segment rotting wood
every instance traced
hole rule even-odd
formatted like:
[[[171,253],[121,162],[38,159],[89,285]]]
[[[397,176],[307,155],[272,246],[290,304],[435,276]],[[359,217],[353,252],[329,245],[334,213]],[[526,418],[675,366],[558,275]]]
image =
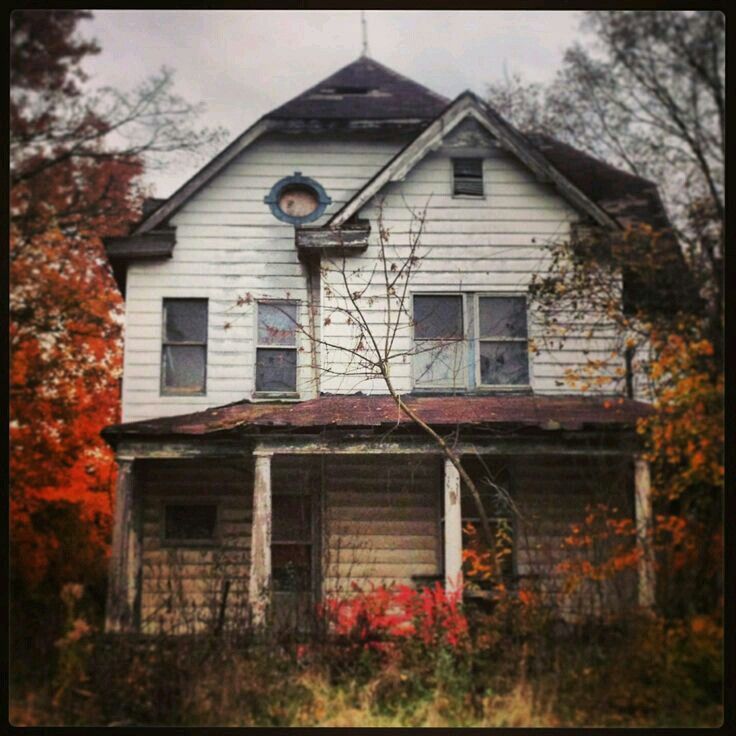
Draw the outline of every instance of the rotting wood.
[[[266,620],[271,591],[271,516],[272,512],[271,483],[271,454],[262,453],[255,456],[255,465],[253,499],[253,514],[251,550],[251,565],[249,581],[249,598],[252,620],[254,626],[262,626]]]
[[[337,250],[363,252],[368,246],[368,241],[371,230],[369,221],[361,220],[354,223],[348,223],[342,228],[325,227],[321,228],[295,228],[295,241],[297,250],[323,252]]]
[[[344,455],[374,455],[391,454],[404,455],[419,454],[442,455],[446,452],[434,442],[405,440],[401,441],[327,441],[316,438],[301,439],[294,437],[276,439],[266,438],[257,439],[256,452],[302,455],[315,454]],[[516,455],[560,454],[589,456],[594,455],[618,456],[631,454],[633,445],[629,446],[623,443],[617,446],[598,446],[550,441],[546,442],[519,438],[515,440],[480,440],[476,442],[459,442],[453,444],[453,450],[459,455],[473,455],[477,453],[494,453]]]
[[[135,527],[133,462],[129,460],[119,459],[116,490],[113,535],[109,574],[109,582],[105,626],[106,631],[117,632],[130,631],[135,624],[134,617],[137,591],[136,584],[140,576],[138,570],[140,563],[140,538]]]

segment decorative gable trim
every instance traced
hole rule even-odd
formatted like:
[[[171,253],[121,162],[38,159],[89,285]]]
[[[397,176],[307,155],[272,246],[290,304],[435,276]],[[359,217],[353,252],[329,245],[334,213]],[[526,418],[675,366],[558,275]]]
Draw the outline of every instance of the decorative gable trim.
[[[565,177],[528,143],[524,137],[469,90],[459,96],[436,120],[403,149],[335,214],[327,225],[332,228],[340,228],[388,183],[402,180],[428,153],[438,148],[444,139],[455,127],[468,118],[473,118],[499,141],[500,145],[510,151],[534,173],[539,181],[552,183],[563,197],[579,210],[585,213],[601,226],[618,229],[620,225]]]

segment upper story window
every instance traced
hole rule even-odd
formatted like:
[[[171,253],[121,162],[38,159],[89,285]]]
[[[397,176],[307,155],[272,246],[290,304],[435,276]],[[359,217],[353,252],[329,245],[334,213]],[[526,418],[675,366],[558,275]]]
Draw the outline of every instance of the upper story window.
[[[526,298],[519,296],[479,296],[478,301],[479,308],[478,321],[480,384],[493,386],[508,385],[525,385],[529,383],[528,360]]]
[[[418,387],[429,388],[456,388],[465,386],[466,336],[463,299],[462,295],[415,295],[413,302],[413,313],[415,345],[414,366],[415,383]]]
[[[439,294],[417,294],[413,296],[414,348],[413,363],[414,387],[420,389],[462,389],[528,386],[529,380],[526,297],[513,295]]]
[[[172,395],[183,395],[204,394],[206,390],[207,338],[208,304],[207,299],[168,299],[163,299],[163,325],[161,387],[162,393]]]
[[[297,303],[282,301],[258,302],[257,313],[256,383],[255,388],[256,392],[276,393],[296,393],[297,359],[297,344],[296,340],[297,320]]]
[[[483,158],[456,158],[452,159],[453,167],[453,195],[470,196],[482,197],[484,195],[483,176]]]

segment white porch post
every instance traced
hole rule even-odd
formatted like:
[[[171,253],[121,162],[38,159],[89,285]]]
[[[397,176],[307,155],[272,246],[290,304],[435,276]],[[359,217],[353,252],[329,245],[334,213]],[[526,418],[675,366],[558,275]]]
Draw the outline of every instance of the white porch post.
[[[261,626],[265,623],[271,591],[271,524],[272,514],[271,491],[271,465],[272,453],[255,450],[255,464],[253,501],[253,510],[249,588],[249,597],[252,620],[255,626]]]
[[[127,631],[135,628],[136,599],[139,594],[141,559],[141,544],[139,524],[138,501],[134,496],[134,487],[133,458],[118,458],[118,471],[116,487],[111,556],[109,572],[105,627],[106,631]]]
[[[641,553],[638,564],[638,602],[641,607],[652,607],[655,602],[655,578],[654,559],[651,536],[652,530],[652,511],[650,469],[649,464],[642,456],[637,455],[634,459],[635,503],[635,515],[637,534],[637,545]]]
[[[445,581],[446,591],[453,591],[462,587],[462,527],[460,494],[461,490],[459,472],[450,460],[446,458],[444,468],[444,519]]]

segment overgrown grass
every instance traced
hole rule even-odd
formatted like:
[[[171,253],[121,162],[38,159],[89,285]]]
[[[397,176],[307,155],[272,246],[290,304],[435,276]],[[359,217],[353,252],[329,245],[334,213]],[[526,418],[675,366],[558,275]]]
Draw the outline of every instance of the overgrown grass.
[[[12,691],[10,717],[14,725],[86,725],[373,726],[515,727],[532,726],[718,726],[722,719],[722,626],[716,618],[703,616],[671,621],[651,615],[631,614],[608,623],[594,622],[561,629],[539,611],[516,609],[472,614],[467,635],[450,643],[418,622],[414,636],[374,637],[364,627],[305,644],[292,638],[258,640],[249,632],[179,637],[89,634],[71,611],[66,634],[59,642],[56,675],[48,684]]]

